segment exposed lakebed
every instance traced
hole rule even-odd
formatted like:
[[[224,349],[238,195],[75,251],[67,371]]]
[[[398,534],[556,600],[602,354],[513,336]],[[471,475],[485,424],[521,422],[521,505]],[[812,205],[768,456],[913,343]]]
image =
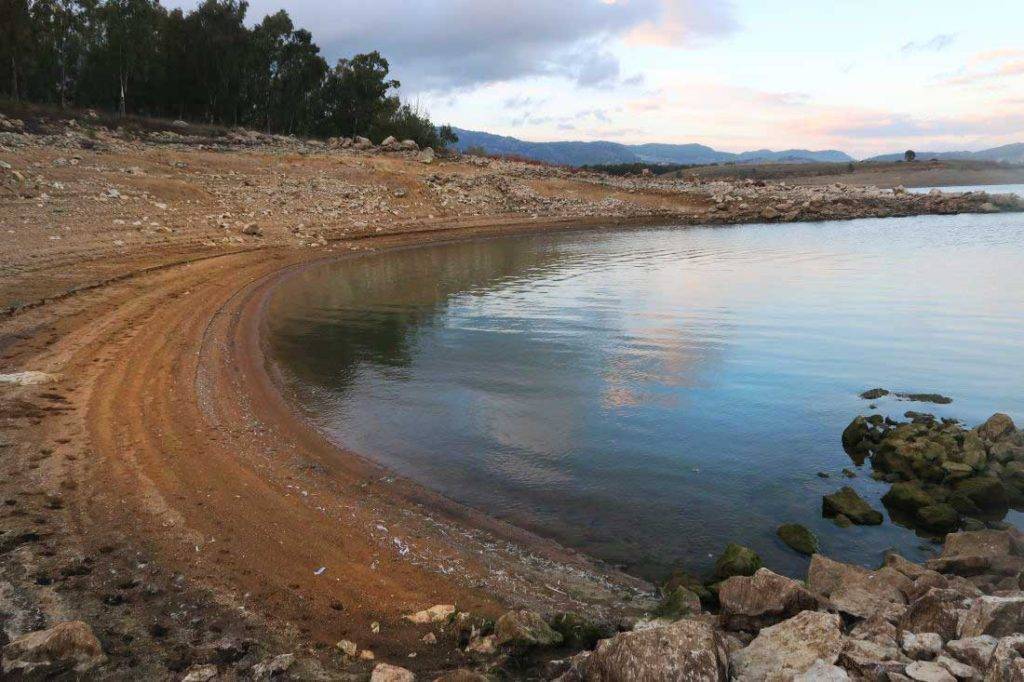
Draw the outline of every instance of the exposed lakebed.
[[[730,540],[750,546],[776,571],[802,575],[807,560],[788,549],[775,534],[780,523],[801,522],[818,534],[823,552],[838,560],[875,565],[890,546],[912,559],[924,558],[928,542],[887,517],[882,526],[839,528],[821,514],[822,496],[849,484],[877,510],[888,485],[871,479],[868,466],[855,467],[841,445],[840,434],[854,416],[874,412],[901,418],[905,410],[923,410],[976,425],[998,410],[1024,422],[1024,219],[1017,215],[962,215],[738,227],[588,231],[425,246],[318,264],[281,283],[269,306],[268,345],[298,405],[332,439],[450,497],[649,577],[662,577],[676,561],[695,571],[706,570]],[[857,394],[876,385],[904,392],[936,392],[954,398],[948,405],[914,403],[887,396],[870,402]]]

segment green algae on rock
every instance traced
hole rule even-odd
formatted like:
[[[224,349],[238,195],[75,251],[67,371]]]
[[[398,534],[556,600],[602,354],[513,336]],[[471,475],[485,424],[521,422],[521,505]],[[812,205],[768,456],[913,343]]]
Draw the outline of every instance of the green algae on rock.
[[[801,524],[790,523],[781,525],[777,531],[778,536],[785,544],[798,553],[809,556],[815,553],[819,550],[819,543],[817,538],[811,531]]]
[[[826,518],[833,518],[839,515],[843,515],[853,523],[857,525],[880,525],[883,521],[883,515],[864,501],[854,489],[849,486],[845,486],[838,491],[823,497],[822,512]]]
[[[751,549],[735,543],[730,543],[716,562],[714,573],[716,579],[723,580],[733,576],[750,576],[763,566],[760,556]]]

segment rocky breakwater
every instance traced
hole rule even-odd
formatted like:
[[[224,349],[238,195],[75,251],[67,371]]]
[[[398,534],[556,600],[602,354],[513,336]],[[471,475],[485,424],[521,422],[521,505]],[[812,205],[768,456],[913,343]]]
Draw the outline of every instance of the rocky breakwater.
[[[876,415],[857,417],[844,431],[842,438],[843,447],[858,464],[870,459],[874,477],[893,484],[882,500],[894,521],[928,532],[942,534],[962,528],[972,530],[993,527],[998,528],[1010,508],[1024,508],[1024,431],[1017,429],[1010,416],[997,413],[976,428],[968,429],[953,419],[937,419],[930,414],[907,412],[908,421],[902,422]]]

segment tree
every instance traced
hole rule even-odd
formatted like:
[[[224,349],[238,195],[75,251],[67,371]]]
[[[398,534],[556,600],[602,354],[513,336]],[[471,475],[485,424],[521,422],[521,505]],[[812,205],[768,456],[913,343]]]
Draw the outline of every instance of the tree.
[[[350,136],[370,134],[373,124],[393,114],[400,106],[399,98],[389,95],[389,91],[400,86],[399,81],[387,78],[389,71],[389,63],[378,51],[365,54],[359,54],[350,59],[340,59],[328,76],[322,90],[321,99],[322,116],[320,130],[330,134]]]
[[[915,151],[911,150],[907,150],[904,154],[904,158],[906,162],[911,162],[915,160],[917,155]]]
[[[26,66],[31,63],[33,42],[32,37],[32,22],[29,10],[28,0],[0,0],[0,68],[6,71],[6,77],[0,83],[0,89],[5,87],[7,94],[16,101],[23,95]]]

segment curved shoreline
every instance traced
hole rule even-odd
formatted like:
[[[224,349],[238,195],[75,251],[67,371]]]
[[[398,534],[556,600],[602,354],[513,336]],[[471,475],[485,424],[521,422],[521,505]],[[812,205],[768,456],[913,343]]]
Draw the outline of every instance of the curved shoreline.
[[[14,434],[22,462],[40,489],[61,499],[60,508],[47,511],[44,498],[36,509],[54,526],[46,541],[57,549],[49,572],[67,572],[67,561],[89,560],[82,587],[46,618],[74,616],[100,627],[121,620],[108,607],[112,575],[158,572],[167,587],[152,590],[177,599],[181,589],[196,594],[196,609],[218,620],[241,608],[258,642],[290,641],[327,651],[339,639],[350,639],[384,657],[398,660],[417,652],[411,668],[437,669],[461,653],[457,632],[435,646],[422,643],[422,632],[402,616],[444,602],[489,618],[516,606],[540,611],[583,610],[612,621],[650,607],[650,586],[556,543],[458,504],[355,453],[335,447],[302,418],[281,392],[261,341],[266,301],[279,279],[323,259],[322,254],[284,249],[264,249],[158,268],[20,311],[3,322],[7,362],[59,374],[56,383],[10,390],[22,404],[44,404],[53,395],[69,407],[18,427]],[[175,600],[137,597],[129,600],[139,622],[165,619]],[[53,601],[52,588],[24,584],[25,600],[41,605]],[[54,443],[55,456],[30,465],[38,443]],[[425,241],[420,236],[383,242],[391,249]],[[151,641],[153,656],[159,656],[167,641]],[[38,344],[39,329],[52,329],[53,337]],[[190,628],[182,628],[182,638],[195,638]],[[7,484],[32,488],[13,477]]]

